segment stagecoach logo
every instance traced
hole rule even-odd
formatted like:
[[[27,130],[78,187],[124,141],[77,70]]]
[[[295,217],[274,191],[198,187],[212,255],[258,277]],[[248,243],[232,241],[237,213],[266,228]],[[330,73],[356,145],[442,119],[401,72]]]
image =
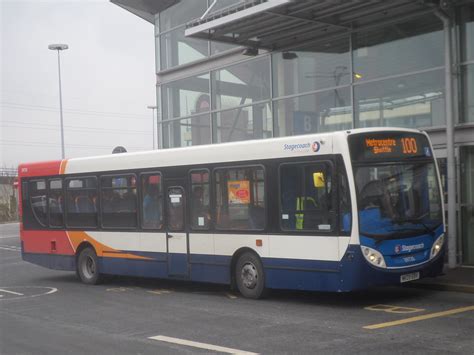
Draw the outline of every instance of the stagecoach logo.
[[[316,141],[314,143],[313,141],[312,148],[313,152],[318,152],[320,149],[320,143]]]
[[[311,148],[312,152],[317,152],[320,150],[320,146],[321,146],[319,142],[316,141],[312,143],[306,142],[308,143],[289,144],[285,144],[283,149],[287,151],[288,150],[292,152],[296,151],[297,152],[309,152]]]
[[[401,252],[412,252],[424,248],[424,243],[418,243],[420,244],[412,245],[396,245],[394,249],[395,253],[398,254]]]

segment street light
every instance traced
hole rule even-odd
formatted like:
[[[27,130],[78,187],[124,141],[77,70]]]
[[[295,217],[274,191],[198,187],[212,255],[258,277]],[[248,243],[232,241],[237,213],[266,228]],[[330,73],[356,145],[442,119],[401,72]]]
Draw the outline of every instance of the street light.
[[[63,117],[62,100],[61,79],[60,58],[60,51],[69,49],[67,44],[50,44],[49,46],[48,44],[48,49],[53,50],[57,50],[58,56],[58,62],[59,84],[59,90],[60,112],[60,120],[61,142],[61,149],[62,159],[66,158],[65,157],[64,136]]]
[[[157,106],[150,105],[146,107],[152,110],[152,121],[153,131],[152,129],[153,137],[153,151],[155,148],[155,117],[154,113],[157,108]]]

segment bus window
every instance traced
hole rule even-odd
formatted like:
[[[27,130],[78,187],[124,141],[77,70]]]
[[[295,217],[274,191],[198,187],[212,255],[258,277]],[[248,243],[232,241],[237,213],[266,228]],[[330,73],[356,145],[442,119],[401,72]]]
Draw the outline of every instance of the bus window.
[[[133,228],[137,227],[137,206],[136,183],[136,177],[132,173],[131,175],[109,176],[101,176],[101,207],[102,227],[107,228]]]
[[[280,222],[282,229],[296,231],[300,230],[324,232],[333,231],[335,222],[335,215],[333,199],[332,172],[332,165],[328,162],[323,163],[309,164],[305,163],[301,164],[285,164],[280,167]]]
[[[66,214],[67,226],[72,227],[93,228],[97,227],[97,179],[94,177],[80,177],[75,178],[66,179]]]
[[[161,229],[163,222],[163,212],[162,183],[161,174],[157,173],[152,174],[145,174],[141,175],[141,190],[143,195],[142,204],[142,217],[141,224],[143,229]]]
[[[184,215],[185,207],[184,198],[185,198],[183,189],[180,187],[172,187],[168,189],[167,221],[169,230],[172,231],[183,231],[185,223],[185,213]]]
[[[191,218],[191,229],[204,230],[209,229],[210,219],[210,193],[209,174],[208,170],[202,170],[200,171],[193,171],[190,173],[191,183],[191,206],[190,210]]]
[[[47,195],[46,184],[45,180],[33,180],[35,181],[30,181],[29,186],[30,205],[34,215],[38,223],[43,226],[47,226]]]
[[[50,179],[49,182],[49,222],[51,227],[63,227],[64,223],[64,201],[62,185],[62,179]]]
[[[264,171],[262,167],[241,167],[243,168],[221,169],[216,169],[215,173],[216,189],[216,227],[219,229],[242,230],[262,230],[265,226],[265,182]]]

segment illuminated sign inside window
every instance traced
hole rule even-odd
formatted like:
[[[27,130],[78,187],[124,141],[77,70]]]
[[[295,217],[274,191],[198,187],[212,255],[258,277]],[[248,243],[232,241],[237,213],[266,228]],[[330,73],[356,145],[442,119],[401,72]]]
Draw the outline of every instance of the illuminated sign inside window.
[[[392,158],[397,159],[409,157],[432,157],[431,149],[428,142],[427,138],[421,134],[401,132],[378,132],[372,133],[357,134],[349,137],[349,142],[352,160],[371,160]]]

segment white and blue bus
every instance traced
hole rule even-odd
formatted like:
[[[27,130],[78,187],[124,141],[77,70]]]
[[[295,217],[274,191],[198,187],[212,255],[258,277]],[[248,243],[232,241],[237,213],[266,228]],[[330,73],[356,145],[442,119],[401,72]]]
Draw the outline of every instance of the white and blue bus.
[[[343,292],[381,285],[394,285],[441,273],[446,240],[442,196],[438,169],[428,135],[420,131],[394,128],[370,128],[328,133],[133,153],[129,153],[19,165],[22,222],[21,227],[22,255],[24,260],[54,269],[76,271],[80,279],[87,284],[96,284],[106,274],[176,279],[235,285],[245,297],[260,298],[266,289],[293,289]]]

